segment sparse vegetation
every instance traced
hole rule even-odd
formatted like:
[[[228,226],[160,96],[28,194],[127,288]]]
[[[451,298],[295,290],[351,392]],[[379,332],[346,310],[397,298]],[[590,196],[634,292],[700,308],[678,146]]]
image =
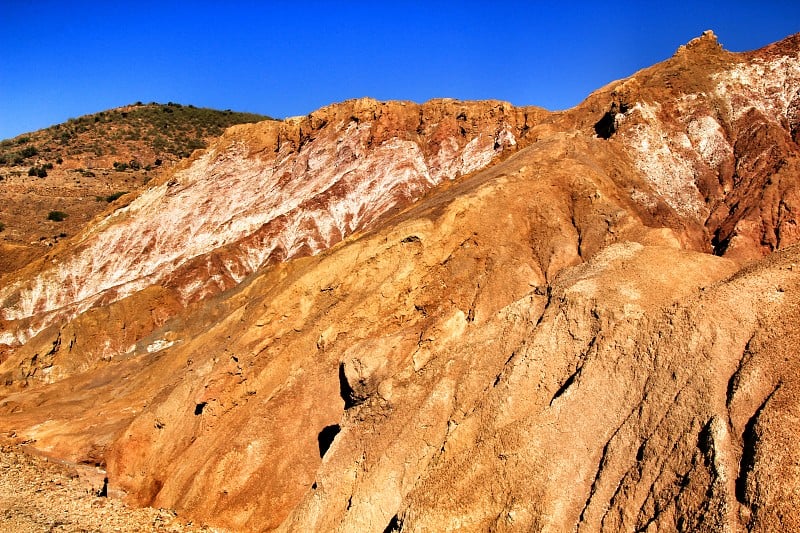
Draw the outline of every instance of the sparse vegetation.
[[[4,231],[6,226],[5,225],[4,223],[0,222],[0,232]]]
[[[48,177],[46,164],[42,166],[35,166],[31,167],[28,171],[28,176],[36,176],[40,178]],[[52,165],[49,167],[52,168]]]
[[[110,203],[116,200],[127,193],[127,191],[120,191],[107,196],[95,196],[96,201],[104,201]]]
[[[19,152],[20,156],[24,158],[29,158],[38,155],[38,151],[36,147],[34,146],[27,146]]]
[[[61,211],[50,211],[47,217],[47,220],[56,222],[60,222],[65,220],[68,216],[67,214]]]
[[[76,118],[70,118],[67,122],[12,139],[0,141],[0,166],[17,166],[34,163],[30,158],[39,157],[39,165],[51,162],[62,164],[65,159],[89,155],[100,157],[116,154],[126,157],[118,165],[127,165],[123,170],[132,169],[137,170],[134,160],[140,169],[147,165],[159,166],[157,161],[181,159],[190,156],[194,150],[206,147],[209,140],[219,135],[230,125],[270,120],[267,116],[186,106],[172,102],[164,104],[137,102],[130,106]],[[141,154],[156,154],[152,160],[143,159]],[[124,162],[133,156],[132,161]]]

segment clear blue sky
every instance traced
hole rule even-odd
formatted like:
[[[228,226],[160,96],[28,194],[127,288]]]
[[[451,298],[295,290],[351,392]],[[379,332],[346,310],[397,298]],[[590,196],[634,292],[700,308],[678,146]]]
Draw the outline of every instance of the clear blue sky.
[[[421,101],[436,97],[507,100],[515,104],[561,109],[576,105],[592,90],[671,56],[676,48],[710,27],[729,51],[755,49],[800,30],[800,0],[751,2],[627,2],[505,2],[501,1],[425,2],[235,2],[153,2],[0,0],[0,138],[7,138],[82,115],[138,101],[175,102],[215,108],[257,112],[278,117],[306,114],[320,106],[358,96]]]

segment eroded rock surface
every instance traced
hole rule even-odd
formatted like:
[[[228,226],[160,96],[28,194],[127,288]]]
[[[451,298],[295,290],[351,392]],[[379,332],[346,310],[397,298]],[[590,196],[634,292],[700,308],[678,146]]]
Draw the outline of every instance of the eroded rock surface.
[[[48,258],[4,280],[1,430],[55,457],[105,465],[111,487],[136,504],[176,509],[194,519],[234,530],[337,531],[558,531],[791,530],[799,527],[796,425],[798,346],[798,185],[797,104],[800,93],[800,38],[795,36],[759,51],[732,55],[708,32],[664,62],[597,91],[577,108],[558,114],[496,102],[433,101],[423,105],[358,100],[322,109],[309,117],[231,128],[216,145]]]

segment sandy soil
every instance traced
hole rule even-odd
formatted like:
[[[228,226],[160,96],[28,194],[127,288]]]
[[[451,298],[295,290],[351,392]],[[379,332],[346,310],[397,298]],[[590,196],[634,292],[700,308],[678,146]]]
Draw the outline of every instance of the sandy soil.
[[[138,509],[130,508],[118,499],[98,496],[102,489],[101,483],[93,482],[90,476],[79,475],[76,467],[52,462],[45,458],[31,455],[10,446],[1,446],[0,451],[0,532],[145,532],[176,532],[219,531],[182,522],[172,510],[146,508]]]

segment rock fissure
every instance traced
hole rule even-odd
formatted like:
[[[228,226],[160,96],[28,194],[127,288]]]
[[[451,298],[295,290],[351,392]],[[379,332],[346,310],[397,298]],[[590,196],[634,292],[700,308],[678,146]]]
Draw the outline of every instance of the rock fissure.
[[[747,495],[747,489],[748,475],[752,470],[755,464],[756,451],[756,447],[758,443],[758,435],[756,431],[756,425],[760,416],[767,404],[783,384],[779,382],[761,403],[752,416],[748,419],[741,437],[742,447],[741,456],[735,484],[736,499],[743,505],[748,508],[753,507]]]

